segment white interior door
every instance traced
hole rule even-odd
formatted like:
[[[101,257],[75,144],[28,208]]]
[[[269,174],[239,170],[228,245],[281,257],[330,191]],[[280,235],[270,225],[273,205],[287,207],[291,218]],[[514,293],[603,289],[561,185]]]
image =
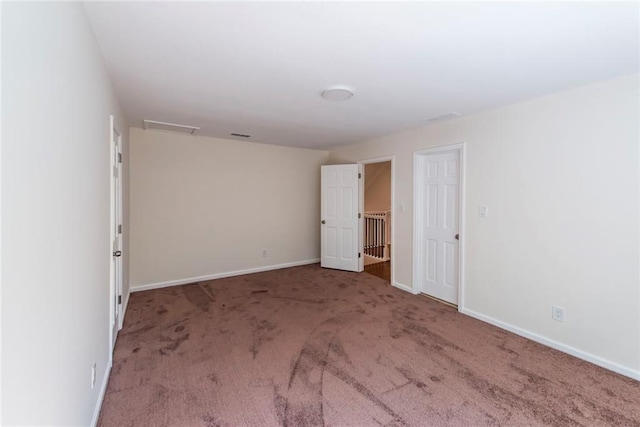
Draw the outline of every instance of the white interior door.
[[[451,151],[437,152],[416,155],[415,168],[416,224],[416,276],[418,289],[422,292],[453,304],[458,304],[459,274],[460,173],[460,149]]]
[[[121,166],[122,162],[121,145],[121,137],[114,125],[113,116],[111,119],[111,161],[112,169],[111,226],[112,248],[112,261],[110,319],[111,341],[112,350],[115,345],[118,330],[121,328],[122,306],[122,283],[123,279],[122,258],[122,197]]]
[[[346,165],[321,166],[321,267],[359,272],[363,270],[363,260],[361,254],[362,219],[359,213],[361,173],[362,166],[357,164],[350,164]]]

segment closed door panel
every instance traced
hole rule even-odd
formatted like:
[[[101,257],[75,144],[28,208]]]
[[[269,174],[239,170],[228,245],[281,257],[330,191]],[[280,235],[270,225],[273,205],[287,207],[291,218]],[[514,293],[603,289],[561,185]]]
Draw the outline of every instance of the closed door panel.
[[[458,243],[459,221],[459,151],[455,151],[420,155],[416,164],[416,180],[417,188],[416,213],[417,217],[416,226],[419,256],[417,272],[418,286],[422,292],[457,305],[458,293],[458,262],[459,254]]]

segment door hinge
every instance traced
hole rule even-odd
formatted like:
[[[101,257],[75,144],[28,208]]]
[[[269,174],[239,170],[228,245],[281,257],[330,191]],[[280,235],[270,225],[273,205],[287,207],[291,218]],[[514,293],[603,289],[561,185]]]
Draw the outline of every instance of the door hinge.
[[[361,213],[358,213],[358,217],[360,220],[361,216]]]
[[[358,178],[361,179],[362,178],[362,174],[360,173],[358,173]]]
[[[122,304],[122,295],[119,295],[118,298],[118,304]]]
[[[361,253],[358,253],[358,258],[361,258]]]
[[[118,163],[122,163],[122,153],[119,152],[118,155]]]
[[[122,234],[122,224],[119,224],[118,227],[118,233],[121,234]]]

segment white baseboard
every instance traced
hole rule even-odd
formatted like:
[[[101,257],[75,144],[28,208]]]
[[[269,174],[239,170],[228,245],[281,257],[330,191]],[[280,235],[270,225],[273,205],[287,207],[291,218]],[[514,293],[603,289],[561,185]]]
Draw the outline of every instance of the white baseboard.
[[[133,286],[130,287],[130,292],[137,292],[174,286],[222,278],[255,273],[293,267],[317,263],[321,260],[319,259],[313,259],[266,266],[247,269],[213,274],[211,275],[187,278],[155,283]]]
[[[108,359],[107,368],[105,371],[100,391],[92,419],[91,424],[89,424],[93,427],[95,427],[97,424],[107,387],[111,369],[113,361],[112,360],[112,355],[110,355]],[[131,291],[129,291],[125,296],[125,300],[123,306],[121,320],[121,325],[119,325],[119,329],[121,329],[126,315]]]
[[[128,291],[125,296],[125,300],[123,305],[121,318],[120,321],[119,330],[122,329],[127,311],[128,305],[130,298],[131,290]]]
[[[408,292],[415,295],[418,294],[412,288],[408,286],[395,281],[393,281],[393,286],[397,288],[406,292]]]
[[[92,418],[90,426],[96,427],[99,417],[102,405],[106,391],[112,364],[109,358],[102,381],[102,383]]]
[[[468,309],[462,308],[458,311],[469,316],[493,325],[518,335],[568,354],[599,366],[630,378],[640,381],[640,371],[629,368],[603,358],[585,352],[565,344],[550,339],[535,333],[507,323]]]
[[[127,310],[129,301],[130,299],[130,295],[131,291],[129,289],[129,292],[127,292],[126,298],[123,311],[123,320],[126,315]]]

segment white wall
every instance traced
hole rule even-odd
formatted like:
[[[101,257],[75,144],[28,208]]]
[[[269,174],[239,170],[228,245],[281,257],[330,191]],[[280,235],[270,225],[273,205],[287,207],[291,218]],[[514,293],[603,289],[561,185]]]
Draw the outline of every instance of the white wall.
[[[320,198],[320,166],[328,159],[328,152],[302,149],[130,128],[131,147],[131,289],[157,284],[187,282],[194,278],[228,274],[236,271],[309,261],[319,258]],[[261,256],[263,249],[268,251],[268,257]]]
[[[575,351],[613,369],[640,378],[639,330],[638,199],[639,190],[638,169],[638,76],[634,75],[591,85],[457,120],[397,134],[332,151],[331,161],[337,163],[390,155],[396,155],[395,203],[406,205],[405,213],[396,208],[395,275],[399,285],[412,286],[412,157],[415,150],[465,142],[467,150],[465,235],[466,253],[464,311],[542,339],[551,340],[566,351]],[[562,324],[550,318],[553,304],[564,307],[566,319]],[[476,211],[481,204],[489,207],[489,218],[479,219]]]
[[[109,270],[111,261],[109,231],[110,194],[109,115],[114,113],[121,128],[126,128],[104,67],[100,51],[80,3],[4,3],[2,14],[2,309],[2,425],[87,425],[91,423],[108,367],[109,349]],[[97,364],[97,384],[93,390],[90,386],[91,365]]]

